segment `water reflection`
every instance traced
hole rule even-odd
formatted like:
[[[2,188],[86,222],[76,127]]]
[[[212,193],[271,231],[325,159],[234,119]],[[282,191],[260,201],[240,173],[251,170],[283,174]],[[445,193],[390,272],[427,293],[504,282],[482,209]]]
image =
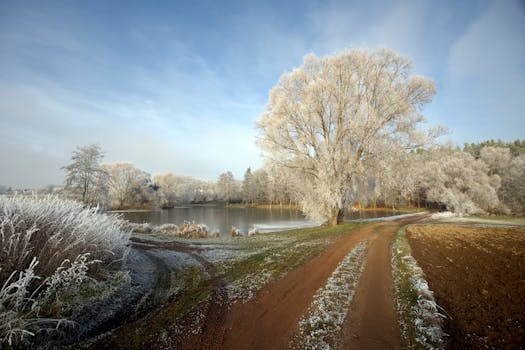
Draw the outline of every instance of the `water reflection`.
[[[316,223],[306,219],[300,210],[294,209],[274,207],[272,209],[266,208],[251,208],[225,207],[221,205],[188,205],[190,206],[179,207],[155,211],[146,211],[126,212],[122,213],[123,217],[128,220],[139,223],[147,222],[156,225],[168,223],[174,223],[179,225],[187,221],[198,223],[206,224],[211,232],[218,230],[223,235],[229,234],[231,227],[234,226],[241,230],[245,234],[251,227],[257,227],[261,233],[279,231],[303,227],[315,226]],[[359,211],[348,214],[346,218],[350,220],[355,219],[375,218],[399,214],[399,212],[387,211]]]

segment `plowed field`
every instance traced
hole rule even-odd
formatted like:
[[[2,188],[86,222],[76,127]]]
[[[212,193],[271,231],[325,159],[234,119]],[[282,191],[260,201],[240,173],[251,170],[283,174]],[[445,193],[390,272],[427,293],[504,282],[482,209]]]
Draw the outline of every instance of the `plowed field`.
[[[443,225],[420,225],[410,226],[407,230],[407,236],[412,249],[412,254],[426,274],[430,289],[434,291],[437,303],[443,308],[446,315],[445,332],[449,334],[447,349],[480,349],[485,348],[518,349],[525,347],[525,228],[509,227],[481,227],[441,224]]]

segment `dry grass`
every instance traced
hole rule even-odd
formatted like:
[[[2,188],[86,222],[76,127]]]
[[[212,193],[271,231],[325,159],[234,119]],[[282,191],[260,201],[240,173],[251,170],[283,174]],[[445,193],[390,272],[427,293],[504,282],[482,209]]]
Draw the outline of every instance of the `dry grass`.
[[[0,340],[11,346],[36,332],[41,327],[46,324],[59,322],[42,318],[42,313],[47,317],[58,316],[50,305],[58,300],[61,294],[76,290],[85,281],[92,278],[99,279],[106,275],[106,271],[120,269],[127,250],[129,233],[122,230],[122,221],[114,217],[98,213],[96,209],[85,209],[80,203],[52,198],[41,199],[0,197],[0,291]]]

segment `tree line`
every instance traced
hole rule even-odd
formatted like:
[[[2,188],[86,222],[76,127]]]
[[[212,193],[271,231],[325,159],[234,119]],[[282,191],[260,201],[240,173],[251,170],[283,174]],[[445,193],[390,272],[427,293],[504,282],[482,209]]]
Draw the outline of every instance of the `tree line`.
[[[63,168],[66,172],[63,194],[68,197],[82,202],[86,205],[114,209],[168,208],[183,204],[196,203],[223,202],[227,204],[242,203],[247,205],[268,204],[290,204],[293,200],[285,182],[263,169],[252,170],[248,168],[242,180],[236,180],[230,170],[220,174],[217,181],[206,181],[172,173],[160,173],[152,175],[138,168],[134,164],[127,162],[103,163],[104,152],[99,145],[89,145],[78,148],[72,152],[71,163]]]

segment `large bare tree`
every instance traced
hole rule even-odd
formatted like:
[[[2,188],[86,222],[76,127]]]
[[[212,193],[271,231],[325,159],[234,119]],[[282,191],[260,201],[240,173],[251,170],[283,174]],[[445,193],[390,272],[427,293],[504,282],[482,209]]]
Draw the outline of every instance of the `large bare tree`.
[[[271,91],[266,109],[258,121],[258,127],[260,131],[259,143],[272,166],[280,168],[283,174],[295,184],[295,191],[304,211],[309,217],[334,225],[344,220],[344,210],[356,195],[352,191],[352,179],[357,176],[364,176],[391,154],[421,145],[431,133],[420,132],[416,126],[425,119],[421,113],[422,106],[431,101],[436,91],[433,81],[421,76],[411,75],[411,60],[385,49],[380,51],[355,50],[345,51],[339,54],[322,58],[311,55],[305,57],[303,65],[289,73],[282,75],[278,83]]]

